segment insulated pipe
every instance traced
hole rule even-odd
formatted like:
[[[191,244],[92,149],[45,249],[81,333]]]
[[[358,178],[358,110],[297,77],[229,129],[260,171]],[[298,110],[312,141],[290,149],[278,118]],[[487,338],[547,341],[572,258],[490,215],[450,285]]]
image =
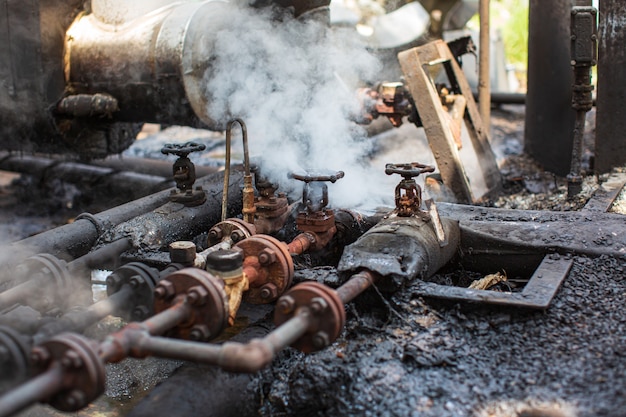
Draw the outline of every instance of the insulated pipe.
[[[91,186],[107,187],[123,195],[137,195],[142,196],[168,188],[174,185],[173,180],[163,177],[133,172],[118,171],[111,168],[94,166],[72,161],[61,161],[30,155],[20,155],[1,153],[0,158],[0,169],[34,176],[42,180],[53,179],[60,179],[67,182],[77,184],[85,184]]]

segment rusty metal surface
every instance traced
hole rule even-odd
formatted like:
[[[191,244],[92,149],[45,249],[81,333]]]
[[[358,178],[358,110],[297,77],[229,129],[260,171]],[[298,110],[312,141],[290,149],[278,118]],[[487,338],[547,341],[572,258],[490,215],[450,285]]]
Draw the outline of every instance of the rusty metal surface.
[[[626,162],[626,141],[623,136],[626,131],[626,110],[624,106],[626,99],[626,51],[624,47],[626,43],[626,3],[620,0],[600,0],[599,46],[597,108],[598,110],[596,124],[595,170],[600,173],[610,172],[613,167],[623,166]]]
[[[242,240],[248,238],[256,233],[256,229],[254,225],[237,218],[229,218],[214,225],[208,232],[208,246],[212,246],[217,244],[220,242],[225,242],[232,246]]]
[[[159,282],[156,288],[163,288],[163,291],[155,291],[155,300],[154,305],[155,313],[164,312],[177,305],[181,296],[186,297],[190,308],[188,309],[184,319],[168,330],[166,334],[171,337],[201,341],[206,341],[217,337],[228,324],[228,300],[222,280],[207,272],[196,268],[186,268],[169,275]]]
[[[287,245],[270,236],[264,235],[254,235],[238,243],[234,246],[244,251],[244,272],[248,278],[250,285],[249,290],[244,293],[244,301],[255,304],[263,304],[275,301],[291,285],[294,272],[293,260],[287,249]]]
[[[384,277],[379,282],[386,287],[396,289],[415,278],[422,279],[433,274],[446,263],[456,254],[460,239],[458,224],[453,220],[442,218],[442,222],[449,244],[442,248],[431,223],[421,217],[392,217],[383,220],[367,232],[352,245],[347,246],[337,268],[339,272],[355,272],[363,268],[376,273]]]
[[[545,310],[558,290],[562,282],[566,278],[573,263],[572,259],[562,257],[558,255],[550,255],[545,257],[522,291],[518,293],[481,290],[436,284],[429,282],[418,282],[414,284],[415,294],[422,296],[467,302],[480,303]]]
[[[444,65],[453,93],[462,94],[466,101],[465,123],[472,143],[487,190],[486,195],[501,189],[502,181],[489,140],[488,130],[483,125],[469,85],[447,45],[442,41],[436,41],[428,44],[399,53],[398,57],[410,92],[414,100],[436,161],[445,185],[449,187],[457,200],[462,203],[471,203],[480,196],[474,196],[465,170],[459,156],[450,125],[441,104],[441,100],[430,77],[426,72],[427,66]]]
[[[301,308],[305,307],[309,309],[311,314],[305,333],[290,345],[306,353],[310,353],[323,349],[336,340],[343,328],[346,318],[343,303],[336,291],[316,282],[305,282],[295,286],[279,299],[275,311],[274,322],[278,327],[291,320],[294,316],[298,315]]]
[[[616,199],[626,184],[626,173],[614,173],[605,181],[601,185],[594,193],[594,195],[581,210],[583,212],[600,213],[604,213],[608,212]]]

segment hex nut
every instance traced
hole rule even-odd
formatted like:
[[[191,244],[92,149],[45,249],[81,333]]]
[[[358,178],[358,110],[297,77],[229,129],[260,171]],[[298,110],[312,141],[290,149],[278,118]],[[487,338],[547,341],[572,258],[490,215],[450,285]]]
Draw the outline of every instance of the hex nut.
[[[309,307],[314,314],[320,314],[325,311],[328,307],[328,304],[326,300],[321,297],[314,297],[311,301]]]
[[[279,299],[276,305],[276,309],[281,313],[285,315],[287,315],[293,312],[295,307],[295,301],[293,297],[289,295],[285,295]]]
[[[171,281],[167,280],[163,280],[159,282],[154,291],[154,295],[157,299],[166,300],[171,299],[176,293],[175,286]]]
[[[318,350],[327,347],[330,343],[329,337],[327,333],[322,331],[320,331],[313,335],[312,340],[313,347]]]
[[[276,254],[274,250],[267,248],[261,251],[258,256],[259,263],[264,266],[270,265],[276,261]]]
[[[170,261],[173,263],[189,264],[193,263],[196,257],[196,246],[193,242],[187,241],[175,241],[177,242],[172,242],[169,246]]]
[[[272,300],[277,298],[279,294],[278,293],[278,289],[276,285],[272,283],[267,283],[260,288],[260,297],[265,300]]]
[[[239,230],[235,230],[231,233],[230,237],[233,242],[236,243],[246,238],[245,234],[243,231]]]
[[[190,304],[194,306],[201,306],[207,303],[208,296],[208,292],[203,286],[197,285],[190,288],[187,293],[187,297]]]
[[[189,339],[195,341],[208,341],[211,336],[208,326],[200,324],[198,325],[194,325],[191,329],[189,333]]]
[[[150,314],[150,313],[147,307],[143,305],[141,305],[134,308],[131,314],[131,318],[135,321],[141,321],[147,318]]]
[[[36,364],[40,365],[44,365],[48,363],[51,357],[49,350],[47,348],[40,346],[35,346],[31,351],[30,357],[32,361]]]
[[[61,359],[61,363],[63,367],[68,368],[72,368],[77,369],[83,366],[83,362],[79,354],[75,351],[69,349]]]

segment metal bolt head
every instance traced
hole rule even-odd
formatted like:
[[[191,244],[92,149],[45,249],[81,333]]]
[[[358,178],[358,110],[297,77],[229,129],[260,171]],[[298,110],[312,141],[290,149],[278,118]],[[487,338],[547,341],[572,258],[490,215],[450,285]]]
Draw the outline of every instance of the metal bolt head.
[[[215,226],[209,230],[208,235],[210,241],[216,241],[220,240],[223,236],[223,232],[219,226]]]
[[[231,233],[230,237],[233,242],[236,243],[242,240],[246,237],[244,232],[240,230],[235,230]]]
[[[129,281],[129,286],[130,284],[131,288],[136,289],[142,285],[146,283],[145,282],[144,278],[138,275],[134,275],[136,276],[132,276]]]
[[[121,284],[121,278],[115,273],[111,273],[106,279],[107,290],[109,290],[109,292],[114,292],[118,290]]]
[[[132,320],[137,321],[141,321],[145,319],[150,315],[150,311],[149,310],[146,306],[142,305],[135,307],[132,312],[131,315]]]
[[[287,315],[293,312],[295,307],[295,301],[293,297],[289,295],[283,295],[278,301],[276,305],[276,309],[282,314]]]
[[[175,241],[177,242],[172,242],[169,246],[170,261],[174,263],[189,264],[193,263],[196,257],[196,246],[193,242],[187,241]]]
[[[209,340],[211,336],[208,326],[204,325],[196,325],[194,326],[193,326],[189,333],[189,339],[194,341],[198,341],[200,342]]]
[[[278,293],[278,289],[276,285],[272,283],[268,283],[264,285],[263,285],[260,290],[260,297],[265,300],[272,300],[277,298],[279,294]]]
[[[51,357],[49,352],[47,348],[40,346],[36,346],[32,348],[30,356],[31,360],[37,365],[44,365],[48,363]]]
[[[325,311],[328,307],[328,304],[325,299],[324,299],[320,297],[314,297],[311,301],[309,307],[311,310],[313,314],[320,314]]]
[[[258,258],[260,264],[264,266],[270,265],[276,261],[276,252],[272,250],[267,248],[265,249],[259,253]]]
[[[328,334],[325,332],[321,331],[319,332],[318,332],[312,336],[312,343],[315,349],[322,349],[326,347],[330,344],[330,340]]]
[[[171,281],[167,280],[161,280],[155,288],[154,293],[155,298],[163,300],[167,300],[172,298],[176,293],[175,286]]]
[[[70,392],[63,400],[65,404],[65,408],[69,410],[77,410],[85,406],[87,402],[85,393],[83,391],[75,389]]]
[[[83,367],[83,362],[79,354],[75,351],[69,349],[61,359],[61,365],[65,368],[70,368],[77,369]]]
[[[197,285],[190,288],[187,293],[187,298],[190,304],[194,306],[201,306],[207,303],[208,296],[208,292],[203,286]]]

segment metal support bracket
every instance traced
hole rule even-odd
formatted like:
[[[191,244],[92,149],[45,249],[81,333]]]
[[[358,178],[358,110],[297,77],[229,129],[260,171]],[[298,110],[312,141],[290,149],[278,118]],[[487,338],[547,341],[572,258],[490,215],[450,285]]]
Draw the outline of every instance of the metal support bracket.
[[[475,202],[482,197],[496,192],[502,187],[502,180],[493,151],[489,143],[488,128],[484,127],[469,84],[445,41],[438,40],[427,44],[398,53],[398,58],[404,74],[407,86],[416,106],[444,183],[454,194],[458,202],[469,204]],[[474,196],[469,180],[460,158],[453,134],[434,82],[429,73],[429,69],[439,64],[444,67],[453,93],[461,95],[465,98],[466,104],[464,119],[478,162],[487,191],[483,195]]]
[[[422,282],[417,283],[414,293],[421,296],[460,301],[510,306],[545,310],[549,305],[564,280],[567,276],[573,263],[573,259],[567,259],[557,254],[552,254],[545,257],[528,282],[521,293],[502,292],[479,290]]]

